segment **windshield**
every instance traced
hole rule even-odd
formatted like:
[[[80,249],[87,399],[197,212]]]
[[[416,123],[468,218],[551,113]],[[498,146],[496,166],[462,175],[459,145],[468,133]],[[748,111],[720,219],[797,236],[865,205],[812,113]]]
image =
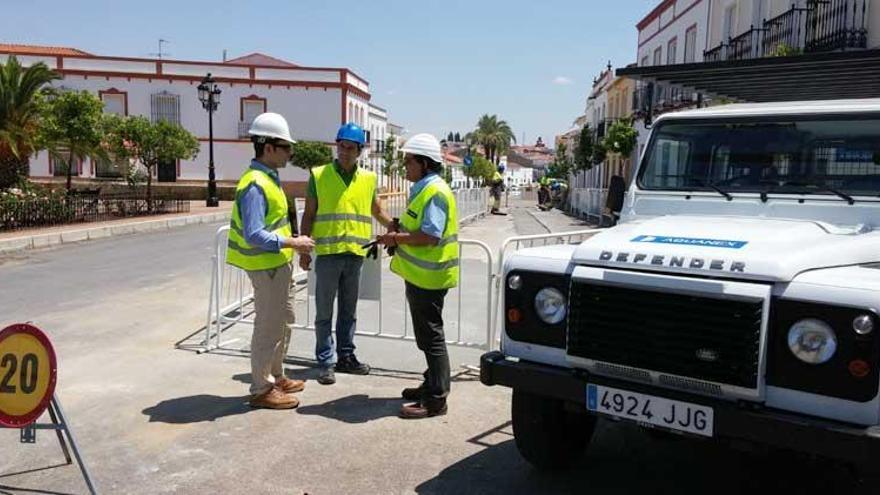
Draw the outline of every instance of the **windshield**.
[[[877,196],[880,191],[880,117],[875,115],[868,118],[825,116],[812,116],[808,118],[772,118],[720,121],[670,121],[658,123],[645,156],[645,165],[639,177],[640,188],[651,190],[721,190],[727,193],[737,192],[841,194]]]

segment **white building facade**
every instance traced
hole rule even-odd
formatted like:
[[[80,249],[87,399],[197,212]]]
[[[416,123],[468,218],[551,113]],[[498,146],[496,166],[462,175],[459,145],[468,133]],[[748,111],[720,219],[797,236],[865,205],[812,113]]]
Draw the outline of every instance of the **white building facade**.
[[[366,130],[368,134],[368,147],[364,152],[362,159],[364,167],[376,173],[380,181],[379,187],[382,187],[382,180],[385,163],[384,155],[386,144],[388,122],[387,115],[387,111],[383,108],[370,104],[368,108],[368,116]]]
[[[141,115],[153,120],[164,119],[179,124],[197,137],[201,145],[199,155],[193,160],[161,165],[155,173],[159,181],[206,181],[208,173],[208,114],[198,99],[197,86],[209,72],[221,91],[219,108],[213,114],[213,140],[216,177],[220,182],[236,182],[253,157],[253,147],[246,132],[255,116],[266,111],[276,112],[286,117],[295,140],[319,141],[335,148],[335,136],[340,124],[351,121],[369,130],[373,126],[384,136],[383,122],[387,120],[387,114],[376,106],[372,118],[370,107],[370,88],[368,82],[347,68],[325,68],[252,64],[238,62],[220,63],[97,56],[89,54],[68,54],[50,55],[16,45],[0,45],[0,63],[14,54],[25,67],[40,61],[63,76],[52,85],[61,89],[89,91],[104,100],[105,111],[126,115]],[[44,151],[31,160],[31,176],[50,177],[57,174],[54,165]],[[86,163],[75,164],[74,176],[90,178],[102,176],[102,165],[86,159]],[[307,172],[294,166],[281,170],[282,181],[306,181]],[[273,59],[263,56],[255,60]]]
[[[639,67],[693,63],[698,63],[704,61],[704,53],[709,47],[709,28],[713,6],[713,0],[664,0],[636,25],[638,32],[637,62]],[[637,148],[639,158],[646,143],[648,132],[645,122],[648,112],[647,105],[652,105],[651,114],[655,116],[664,111],[690,107],[697,104],[697,95],[671,87],[650,87],[639,84],[636,88],[635,98],[633,105],[635,112],[634,127],[639,133]],[[650,99],[648,91],[654,91]]]

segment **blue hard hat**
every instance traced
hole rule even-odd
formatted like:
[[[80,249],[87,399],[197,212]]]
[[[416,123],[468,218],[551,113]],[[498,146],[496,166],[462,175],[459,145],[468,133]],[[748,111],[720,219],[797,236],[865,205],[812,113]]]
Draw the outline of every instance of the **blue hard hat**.
[[[337,133],[336,141],[343,140],[351,141],[363,146],[366,144],[366,136],[364,130],[359,126],[353,123],[346,123],[340,127]]]

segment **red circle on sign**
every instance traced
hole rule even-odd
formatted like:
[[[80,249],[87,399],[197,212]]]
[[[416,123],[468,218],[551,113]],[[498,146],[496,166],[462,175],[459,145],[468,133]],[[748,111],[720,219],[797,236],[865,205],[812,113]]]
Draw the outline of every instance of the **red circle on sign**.
[[[49,360],[49,367],[50,375],[46,390],[39,402],[31,411],[21,415],[11,415],[0,410],[0,426],[18,428],[26,426],[36,421],[48,406],[53,396],[56,383],[57,367],[57,362],[53,347],[44,332],[31,324],[13,324],[0,331],[0,345],[5,339],[18,334],[27,334],[36,339],[44,348]]]

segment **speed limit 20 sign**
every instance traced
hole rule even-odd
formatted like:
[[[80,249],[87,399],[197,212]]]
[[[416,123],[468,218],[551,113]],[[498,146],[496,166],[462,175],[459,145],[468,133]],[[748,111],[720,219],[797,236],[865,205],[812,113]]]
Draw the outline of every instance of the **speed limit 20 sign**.
[[[35,421],[44,411],[53,397],[56,381],[57,366],[55,353],[49,340],[41,330],[30,324],[15,324],[0,330],[0,426],[11,427],[24,427]]]

